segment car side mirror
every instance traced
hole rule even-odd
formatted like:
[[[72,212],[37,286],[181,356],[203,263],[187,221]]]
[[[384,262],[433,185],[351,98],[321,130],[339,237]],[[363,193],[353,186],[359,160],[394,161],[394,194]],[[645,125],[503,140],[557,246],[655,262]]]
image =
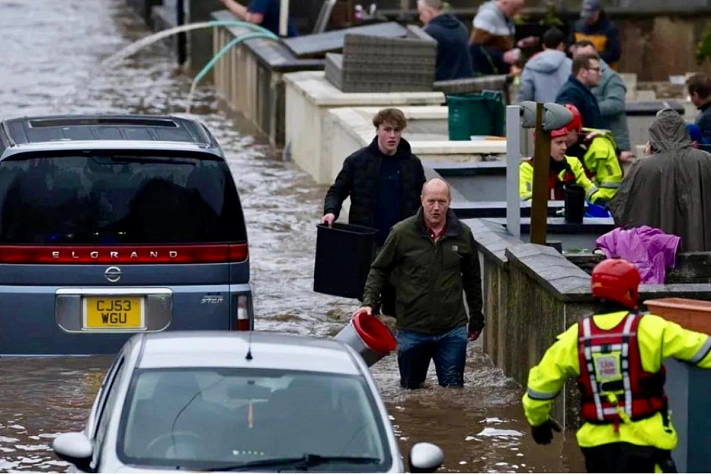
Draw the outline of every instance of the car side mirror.
[[[430,443],[418,443],[411,447],[409,458],[409,462],[410,472],[415,473],[432,473],[439,469],[443,463],[444,457],[442,449],[435,445]]]
[[[84,432],[71,432],[61,434],[55,438],[53,445],[53,449],[59,458],[74,465],[83,472],[91,471],[90,466],[93,455],[93,447],[92,443],[88,438]]]

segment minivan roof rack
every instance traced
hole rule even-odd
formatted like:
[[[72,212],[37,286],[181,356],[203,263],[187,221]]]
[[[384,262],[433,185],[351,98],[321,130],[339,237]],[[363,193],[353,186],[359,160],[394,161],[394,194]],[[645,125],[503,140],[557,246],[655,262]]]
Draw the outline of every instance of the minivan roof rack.
[[[124,115],[76,115],[25,117],[3,121],[2,126],[12,145],[19,146],[27,144],[46,143],[61,141],[96,141],[109,140],[177,142],[217,146],[216,142],[209,132],[196,121],[174,116],[128,114]]]

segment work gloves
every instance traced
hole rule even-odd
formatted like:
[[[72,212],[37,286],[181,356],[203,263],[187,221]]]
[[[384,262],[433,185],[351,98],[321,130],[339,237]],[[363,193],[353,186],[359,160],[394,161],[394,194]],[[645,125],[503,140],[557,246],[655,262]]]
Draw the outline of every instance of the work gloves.
[[[557,432],[561,432],[561,427],[555,420],[549,419],[540,425],[531,427],[531,432],[535,442],[540,445],[545,445],[550,444],[553,438],[553,429]]]

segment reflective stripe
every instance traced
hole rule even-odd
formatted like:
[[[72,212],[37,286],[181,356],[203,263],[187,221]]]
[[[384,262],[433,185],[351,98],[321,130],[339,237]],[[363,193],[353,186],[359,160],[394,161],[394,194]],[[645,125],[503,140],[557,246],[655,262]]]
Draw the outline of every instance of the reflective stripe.
[[[622,368],[625,400],[625,411],[630,418],[632,415],[632,397],[630,376],[629,369],[629,364],[625,364],[628,368]],[[631,328],[637,315],[631,312],[627,317],[623,331],[625,336],[632,337]],[[623,345],[622,353],[623,361],[627,363],[629,351],[629,342],[625,341]]]
[[[532,194],[525,194],[521,196],[522,201],[523,200],[527,200],[532,198]]]
[[[588,198],[595,193],[598,192],[598,188],[594,185],[587,191],[586,196],[586,198]]]
[[[703,360],[708,354],[711,350],[711,337],[707,337],[706,341],[693,357],[689,361],[690,363],[697,364]]]
[[[599,420],[604,420],[602,405],[598,391],[598,385],[595,376],[595,371],[593,366],[591,350],[589,342],[591,334],[591,329],[590,322],[593,317],[588,317],[583,320],[583,336],[586,340],[585,348],[584,350],[585,360],[588,366],[588,370],[593,397],[596,409],[596,413]]]
[[[611,345],[606,345],[605,347],[601,346],[596,346],[592,347],[592,351],[597,353],[598,352],[603,352],[603,349],[605,349],[604,352],[617,351],[622,351],[623,349],[623,345],[621,344],[615,344]]]
[[[617,189],[620,187],[620,183],[604,182],[606,183],[601,183],[600,186],[601,188],[610,189]]]
[[[555,399],[559,392],[551,393],[541,392],[528,388],[527,393],[530,398],[536,400],[540,400],[542,401]]]

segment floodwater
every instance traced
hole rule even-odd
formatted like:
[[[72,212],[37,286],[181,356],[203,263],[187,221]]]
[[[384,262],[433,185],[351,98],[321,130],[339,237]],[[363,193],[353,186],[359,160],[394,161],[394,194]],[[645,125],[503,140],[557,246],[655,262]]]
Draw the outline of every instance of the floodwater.
[[[175,68],[169,48],[162,44],[152,46],[98,77],[95,70],[102,60],[149,33],[122,0],[0,0],[0,30],[3,34],[0,75],[0,119],[34,114],[96,112],[183,113],[192,80]],[[317,223],[325,190],[291,164],[281,162],[235,118],[221,110],[217,99],[209,87],[198,88],[192,111],[209,126],[226,151],[243,200],[249,233],[258,330],[282,331],[329,337],[339,330],[347,314],[355,309],[357,302],[317,294],[312,291],[313,263]],[[552,445],[540,448],[531,441],[520,405],[520,388],[491,366],[478,343],[470,346],[465,389],[448,390],[437,388],[433,369],[430,374],[431,389],[403,392],[398,386],[396,358],[387,357],[372,368],[400,439],[404,454],[414,442],[429,441],[439,444],[445,451],[444,472],[580,472],[584,468],[572,434],[558,435]],[[54,458],[49,446],[56,433],[82,429],[100,382],[112,359],[105,357],[0,359],[0,471],[64,471],[69,465]]]

